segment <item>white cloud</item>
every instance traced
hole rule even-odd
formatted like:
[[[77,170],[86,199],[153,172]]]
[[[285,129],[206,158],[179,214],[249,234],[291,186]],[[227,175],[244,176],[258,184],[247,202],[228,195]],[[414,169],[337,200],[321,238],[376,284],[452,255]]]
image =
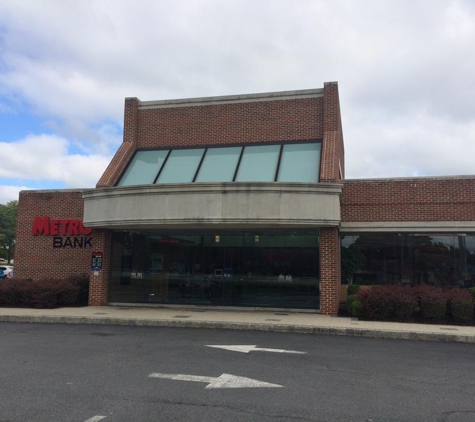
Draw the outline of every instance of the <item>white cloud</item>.
[[[0,95],[6,98],[21,98],[50,121],[49,126],[64,141],[49,139],[61,152],[59,163],[72,167],[83,158],[69,162],[64,151],[74,144],[97,167],[102,166],[101,155],[107,155],[120,144],[119,128],[122,123],[124,97],[135,96],[145,100],[272,91],[321,87],[324,81],[339,80],[348,177],[393,176],[397,175],[474,173],[468,159],[475,155],[475,54],[475,3],[471,0],[425,0],[417,1],[367,0],[360,2],[314,0],[258,2],[249,0],[226,2],[215,0],[177,0],[172,2],[107,0],[95,1],[54,0],[5,2],[0,1],[0,89]],[[50,170],[36,169],[45,177],[58,177],[71,185],[78,175],[69,175],[70,170],[52,163]],[[13,105],[2,98],[3,109]]]
[[[4,185],[0,185],[0,204],[4,204],[10,201],[17,200],[19,199],[19,192],[22,190],[26,190],[31,189],[30,187],[17,185],[7,185],[9,186]]]
[[[63,182],[67,188],[86,187],[94,187],[110,160],[111,156],[89,154],[89,155],[72,154],[68,152],[69,143],[66,139],[51,135],[40,135],[38,136],[30,136],[17,142],[0,142],[0,148],[3,157],[9,157],[2,162],[0,169],[0,177],[24,180],[38,180]]]
[[[391,177],[450,175],[463,175],[474,174],[473,157],[475,153],[475,146],[472,142],[475,138],[475,121],[469,122],[453,122],[425,113],[395,119],[387,121],[385,125],[375,125],[371,117],[356,113],[347,117],[349,125],[355,128],[352,135],[358,142],[347,142],[345,146],[346,157],[353,157],[346,162],[347,178],[370,177]]]

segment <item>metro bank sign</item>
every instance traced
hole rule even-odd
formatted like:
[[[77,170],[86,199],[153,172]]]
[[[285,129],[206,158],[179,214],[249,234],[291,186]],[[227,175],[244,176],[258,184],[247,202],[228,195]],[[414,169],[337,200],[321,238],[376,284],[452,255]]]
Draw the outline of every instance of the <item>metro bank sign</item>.
[[[35,236],[43,235],[44,236],[53,236],[53,248],[85,248],[92,247],[92,237],[88,237],[92,232],[92,228],[85,228],[80,220],[72,219],[51,219],[47,217],[35,217],[33,223],[32,234]]]

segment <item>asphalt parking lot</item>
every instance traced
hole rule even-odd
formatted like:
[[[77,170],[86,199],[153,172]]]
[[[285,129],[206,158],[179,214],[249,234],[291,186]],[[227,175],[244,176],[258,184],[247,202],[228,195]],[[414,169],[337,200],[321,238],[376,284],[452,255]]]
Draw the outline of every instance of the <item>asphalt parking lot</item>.
[[[105,421],[241,421],[474,421],[475,366],[473,360],[475,344],[422,342],[262,332],[174,328],[0,323],[0,421]]]

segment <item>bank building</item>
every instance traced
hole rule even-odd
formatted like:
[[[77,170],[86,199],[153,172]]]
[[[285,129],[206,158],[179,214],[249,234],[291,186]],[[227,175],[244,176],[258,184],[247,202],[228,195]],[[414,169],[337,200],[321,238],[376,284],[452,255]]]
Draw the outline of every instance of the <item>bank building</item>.
[[[90,277],[89,305],[130,304],[265,308],[313,311],[336,316],[348,283],[377,285],[389,283],[473,286],[475,282],[475,177],[469,176],[345,180],[344,143],[337,82],[330,82],[318,89],[172,100],[142,101],[136,98],[125,98],[123,142],[95,187],[89,189],[24,191],[20,192],[14,277],[36,280],[86,274]]]

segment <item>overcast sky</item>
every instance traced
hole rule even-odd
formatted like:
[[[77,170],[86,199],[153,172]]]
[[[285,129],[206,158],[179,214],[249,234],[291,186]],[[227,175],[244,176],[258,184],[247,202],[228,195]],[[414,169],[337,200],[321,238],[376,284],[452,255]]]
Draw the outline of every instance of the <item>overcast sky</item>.
[[[245,0],[241,1],[225,0],[94,0],[0,0],[0,204],[17,198],[19,190],[94,187],[122,140],[124,97],[154,100],[318,88],[326,81],[338,81],[346,152],[346,178],[359,178],[475,174],[475,0],[323,0]]]

